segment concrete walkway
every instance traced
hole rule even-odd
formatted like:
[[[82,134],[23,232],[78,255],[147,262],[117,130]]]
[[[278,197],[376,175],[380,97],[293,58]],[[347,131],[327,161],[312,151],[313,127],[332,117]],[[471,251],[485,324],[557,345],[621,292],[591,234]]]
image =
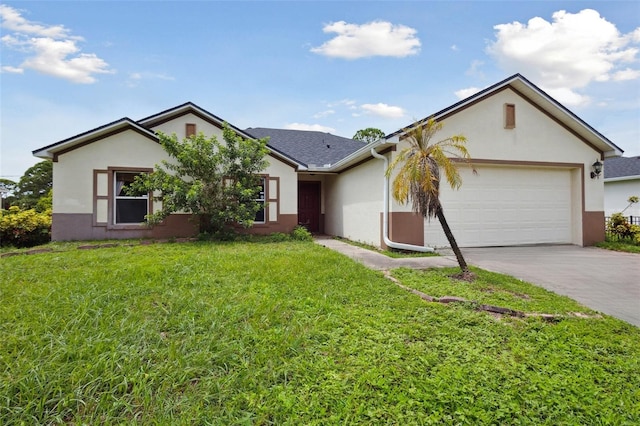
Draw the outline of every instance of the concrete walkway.
[[[354,260],[359,262],[371,269],[378,270],[386,270],[403,267],[415,269],[424,269],[438,267],[454,267],[458,265],[455,256],[440,256],[409,258],[394,258],[369,250],[358,247],[330,237],[320,237],[315,239],[316,243],[346,255]]]
[[[640,255],[636,254],[615,252],[591,247],[586,248],[575,246],[566,245],[560,246],[503,247],[462,249],[468,263],[486,270],[507,274],[550,290],[558,294],[565,295],[595,310],[615,317],[640,327]],[[445,254],[437,257],[407,258],[396,259],[331,238],[317,238],[317,243],[346,255],[372,269],[384,270],[402,267],[421,269],[436,267],[456,267],[458,262],[452,254]]]

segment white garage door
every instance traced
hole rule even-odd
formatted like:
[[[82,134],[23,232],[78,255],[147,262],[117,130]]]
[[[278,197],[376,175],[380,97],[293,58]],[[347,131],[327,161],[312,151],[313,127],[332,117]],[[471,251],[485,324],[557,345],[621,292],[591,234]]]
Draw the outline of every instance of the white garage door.
[[[571,243],[571,205],[572,201],[571,188],[571,173],[568,169],[517,167],[492,167],[482,166],[477,168],[478,174],[474,175],[466,168],[462,169],[463,184],[459,191],[453,191],[447,186],[441,188],[441,199],[445,215],[458,244],[462,247],[497,246],[548,243]],[[449,245],[437,219],[432,219],[431,222],[425,221],[425,244],[437,247]]]

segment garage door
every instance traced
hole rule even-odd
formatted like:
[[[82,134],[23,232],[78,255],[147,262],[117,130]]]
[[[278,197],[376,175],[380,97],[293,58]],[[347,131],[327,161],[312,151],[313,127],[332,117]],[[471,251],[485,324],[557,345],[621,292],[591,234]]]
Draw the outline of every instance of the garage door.
[[[466,168],[462,169],[463,184],[459,191],[453,191],[448,187],[441,187],[441,198],[446,218],[460,247],[498,246],[549,243],[571,243],[571,209],[572,198],[571,191],[571,173],[569,169],[518,167],[491,167],[484,166],[476,168],[478,172],[475,176]],[[448,246],[447,240],[436,218],[430,221],[425,221],[425,244],[435,246]]]

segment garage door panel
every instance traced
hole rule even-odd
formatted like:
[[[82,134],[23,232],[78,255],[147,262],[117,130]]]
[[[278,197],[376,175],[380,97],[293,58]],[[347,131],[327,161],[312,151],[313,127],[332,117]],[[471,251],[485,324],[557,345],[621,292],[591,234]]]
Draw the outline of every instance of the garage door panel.
[[[447,187],[441,188],[441,199],[445,214],[460,247],[509,245],[547,243],[571,243],[571,178],[570,169],[518,167],[479,167],[477,175],[472,174],[469,169],[462,169],[463,185],[459,191],[454,191]],[[437,219],[430,222],[425,221],[425,243],[435,246],[444,246],[448,244]]]

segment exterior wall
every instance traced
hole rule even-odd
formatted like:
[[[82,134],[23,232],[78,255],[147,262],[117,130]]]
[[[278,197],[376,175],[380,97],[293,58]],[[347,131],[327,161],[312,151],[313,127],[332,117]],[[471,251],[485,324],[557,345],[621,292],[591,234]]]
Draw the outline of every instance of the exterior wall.
[[[68,152],[59,156],[58,161],[53,163],[53,213],[92,214],[94,193],[93,184],[93,170],[105,170],[109,167],[136,168],[152,168],[157,163],[168,158],[160,145],[156,142],[133,131],[128,130]]]
[[[397,212],[389,214],[389,238],[391,241],[419,246],[424,246],[424,231],[423,233],[424,220],[421,216],[411,212]],[[383,231],[382,222],[384,219],[382,212],[381,217],[381,236]],[[386,248],[384,241],[380,242],[381,247]]]
[[[509,89],[498,93],[444,120],[444,134],[464,134],[468,140],[468,147],[472,158],[515,161],[563,163],[580,163],[584,165],[584,174],[585,194],[584,205],[586,211],[603,211],[604,194],[603,179],[590,179],[591,164],[600,158],[600,154],[515,92]],[[516,106],[516,126],[512,129],[504,129],[504,106],[507,102]]]
[[[145,238],[162,239],[167,238],[190,237],[198,234],[198,229],[197,220],[193,220],[192,215],[172,215],[167,218],[163,224],[152,227],[138,227],[132,229],[113,231],[106,226],[94,226],[93,218],[93,214],[75,214],[53,213],[52,240],[56,241],[69,240],[92,240],[115,239],[130,239]]]
[[[186,114],[167,122],[157,125],[151,129],[155,132],[161,132],[170,135],[175,133],[179,140],[186,138],[186,124],[196,124],[196,133],[202,132],[209,137],[215,135],[219,142],[223,142],[223,133],[222,129],[199,117],[193,114]]]
[[[372,159],[362,164],[336,175],[330,175],[326,177],[325,201],[325,233],[373,245],[380,246],[381,239],[380,224],[380,214],[383,210],[382,194],[383,188],[384,164],[382,160]]]
[[[604,197],[603,179],[590,179],[591,164],[602,155],[512,89],[506,89],[439,121],[444,124],[443,130],[434,137],[441,138],[462,133],[468,140],[467,147],[472,158],[476,163],[508,166],[545,167],[559,167],[571,172],[572,243],[581,245],[599,238],[600,233],[599,229],[590,229],[595,225],[593,220],[582,220],[586,217],[594,217],[603,213]],[[515,128],[505,128],[505,104],[515,104]],[[393,212],[410,210],[410,206],[400,206],[394,202],[391,208]],[[441,193],[452,192],[451,188],[444,181],[441,186]],[[398,152],[409,144],[405,141],[399,141]],[[460,191],[464,192],[464,180]]]
[[[293,167],[283,163],[273,156],[268,156],[269,165],[263,173],[268,176],[268,181],[266,187],[266,223],[262,224],[256,224],[251,228],[247,230],[241,230],[241,232],[245,232],[264,235],[276,232],[287,233],[291,232],[298,224],[297,205],[297,174]]]
[[[143,225],[113,225],[112,205],[110,200],[113,190],[112,171],[151,171],[156,163],[169,159],[162,147],[155,141],[133,130],[128,129],[58,155],[53,165],[53,212],[52,239],[57,240],[185,237],[197,234],[198,229],[188,214],[175,214],[165,220],[164,224],[149,228]],[[264,172],[267,178],[266,196],[267,200],[266,223],[256,225],[247,232],[265,234],[275,232],[290,232],[297,224],[297,176],[293,167],[283,163],[275,157],[269,156],[269,165]],[[180,140],[186,135],[186,123],[195,123],[197,132],[203,131],[207,135],[215,134],[222,141],[222,130],[192,114],[188,114],[153,128],[168,134],[175,133]],[[161,207],[157,203],[150,203],[150,212]]]
[[[640,176],[636,179],[632,180],[625,180],[605,181],[604,184],[605,191],[604,195],[605,213],[606,216],[611,216],[611,214],[624,210],[629,204],[627,201],[630,196],[640,196]],[[640,216],[640,203],[636,203],[629,207],[624,212],[624,216]]]
[[[279,185],[275,188],[272,184],[269,189],[268,197],[272,197],[275,190],[279,191],[278,201],[279,199],[279,209],[278,213],[281,215],[297,215],[297,183],[298,177],[296,172],[293,167],[283,163],[279,160],[272,156],[268,156],[269,165],[264,173],[266,173],[270,176],[275,176],[279,177]]]

